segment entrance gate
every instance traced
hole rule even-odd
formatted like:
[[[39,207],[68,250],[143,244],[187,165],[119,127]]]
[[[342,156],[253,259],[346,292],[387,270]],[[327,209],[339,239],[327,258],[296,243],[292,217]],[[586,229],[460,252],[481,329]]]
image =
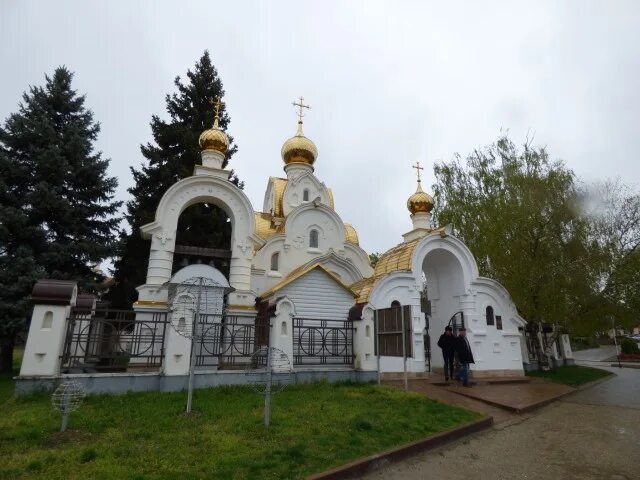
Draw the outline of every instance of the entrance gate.
[[[412,357],[412,339],[411,341],[412,327],[411,306],[407,305],[403,307],[392,307],[383,309],[379,309],[375,311],[376,318],[375,325],[377,338],[375,350],[375,354],[378,355],[378,347],[380,351],[379,356],[390,356],[403,357],[403,346],[402,341],[404,336],[405,343],[404,353],[406,357]],[[404,324],[404,335],[403,334],[403,322]]]

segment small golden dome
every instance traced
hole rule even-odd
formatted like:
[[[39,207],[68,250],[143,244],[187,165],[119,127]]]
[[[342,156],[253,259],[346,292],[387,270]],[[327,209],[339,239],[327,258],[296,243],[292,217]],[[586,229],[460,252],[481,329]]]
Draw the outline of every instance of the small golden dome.
[[[218,127],[218,120],[216,117],[213,127],[202,132],[199,138],[199,144],[202,151],[209,150],[214,150],[225,155],[229,147],[229,140],[226,134]]]
[[[318,154],[317,148],[311,140],[304,136],[302,129],[302,122],[299,122],[297,132],[295,136],[287,140],[283,145],[281,150],[281,154],[285,164],[296,163],[305,163],[312,166]]]
[[[422,213],[430,213],[434,206],[434,201],[432,197],[428,194],[422,190],[421,183],[419,180],[416,192],[410,196],[407,202],[407,207],[411,214]]]

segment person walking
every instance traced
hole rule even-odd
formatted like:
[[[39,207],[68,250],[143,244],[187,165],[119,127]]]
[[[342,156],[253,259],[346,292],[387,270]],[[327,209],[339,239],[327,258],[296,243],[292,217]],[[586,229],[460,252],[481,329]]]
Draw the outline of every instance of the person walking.
[[[470,387],[469,382],[469,367],[471,363],[475,363],[474,360],[470,345],[466,336],[466,329],[463,327],[458,330],[458,335],[455,339],[455,352],[461,365],[461,368],[455,379],[462,382],[464,387]]]
[[[448,381],[450,378],[453,379],[453,368],[455,350],[456,338],[453,334],[453,330],[451,326],[447,326],[444,333],[440,337],[437,344],[442,350],[444,361],[444,367],[445,381]]]

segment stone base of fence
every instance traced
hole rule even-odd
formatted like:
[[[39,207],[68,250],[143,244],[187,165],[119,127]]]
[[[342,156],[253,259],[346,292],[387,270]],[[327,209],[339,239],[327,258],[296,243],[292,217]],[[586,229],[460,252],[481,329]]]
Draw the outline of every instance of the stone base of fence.
[[[157,391],[166,392],[179,391],[187,389],[188,375],[169,376],[156,373],[102,373],[98,374],[69,374],[57,376],[22,376],[16,377],[16,395],[22,396],[41,391],[51,391],[61,382],[67,380],[73,380],[79,383],[89,394],[123,394],[129,392]],[[376,381],[377,375],[376,371],[362,371],[346,368],[315,368],[311,369],[297,369],[291,377],[291,383],[308,383],[322,381],[333,383],[345,381],[364,382]],[[241,370],[202,372],[195,373],[195,388],[206,388],[225,385],[244,385],[257,380],[255,375],[249,377]]]

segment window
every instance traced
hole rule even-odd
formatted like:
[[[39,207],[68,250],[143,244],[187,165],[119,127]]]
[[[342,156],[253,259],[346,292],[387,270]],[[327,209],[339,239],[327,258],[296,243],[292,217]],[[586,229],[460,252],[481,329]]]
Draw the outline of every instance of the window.
[[[319,243],[318,240],[318,231],[314,229],[310,231],[309,240],[309,247],[312,248],[318,248]]]
[[[304,189],[303,192],[303,201],[308,201],[309,199],[309,189]]]
[[[486,310],[486,322],[488,326],[490,326],[494,325],[494,312],[492,307],[487,305]]]
[[[271,271],[278,271],[279,267],[279,253],[277,252],[272,254],[270,267]]]
[[[52,328],[53,320],[53,312],[51,311],[47,311],[44,316],[41,329],[50,329]]]
[[[497,330],[502,330],[503,328],[501,316],[496,316],[495,318],[496,322],[496,326]]]
[[[400,302],[396,300],[395,300],[391,302],[391,308],[400,308],[401,306]]]

